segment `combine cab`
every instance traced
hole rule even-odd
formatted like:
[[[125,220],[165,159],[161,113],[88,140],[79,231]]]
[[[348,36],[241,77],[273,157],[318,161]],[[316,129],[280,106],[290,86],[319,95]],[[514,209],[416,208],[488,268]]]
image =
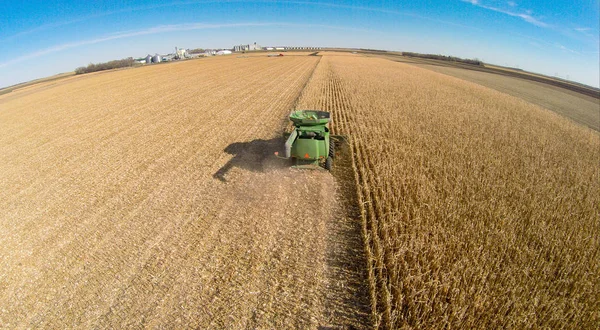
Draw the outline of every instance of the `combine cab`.
[[[280,157],[294,160],[294,167],[301,168],[317,168],[322,167],[328,170],[331,170],[334,154],[334,143],[330,139],[330,134],[328,124],[330,121],[330,112],[311,110],[292,111],[289,118],[294,123],[294,128],[285,143],[285,157]]]

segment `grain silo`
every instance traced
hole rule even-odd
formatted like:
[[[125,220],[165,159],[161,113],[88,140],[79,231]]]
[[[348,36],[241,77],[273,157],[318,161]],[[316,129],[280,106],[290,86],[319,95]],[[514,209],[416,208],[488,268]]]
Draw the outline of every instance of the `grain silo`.
[[[161,56],[159,54],[155,54],[152,58],[152,63],[160,63],[161,61]]]
[[[148,54],[145,59],[147,65],[148,64],[152,63],[152,56]]]

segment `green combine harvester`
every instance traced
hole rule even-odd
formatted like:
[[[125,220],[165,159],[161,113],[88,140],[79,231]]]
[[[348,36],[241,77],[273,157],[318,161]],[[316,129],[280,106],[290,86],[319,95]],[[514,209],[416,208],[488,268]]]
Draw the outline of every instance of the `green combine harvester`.
[[[334,142],[331,138],[328,124],[330,121],[330,112],[311,110],[298,110],[291,113],[289,117],[295,127],[285,142],[285,157],[279,158],[292,159],[296,168],[324,168],[330,171],[335,154]]]

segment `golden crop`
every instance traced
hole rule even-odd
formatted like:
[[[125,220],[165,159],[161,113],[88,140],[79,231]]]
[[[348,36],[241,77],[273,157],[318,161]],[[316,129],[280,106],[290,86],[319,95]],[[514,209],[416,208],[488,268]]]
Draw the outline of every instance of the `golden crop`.
[[[403,63],[329,51],[322,56],[244,57],[212,58],[64,78],[26,86],[0,96],[0,328],[127,328],[131,327],[268,328],[367,327],[369,311],[373,325],[385,328],[593,328],[599,323],[600,145],[599,134],[525,101],[471,83]],[[271,155],[282,147],[281,131],[291,108],[332,111],[332,133],[346,135],[348,143],[334,164],[335,179],[326,172],[294,170]]]
[[[561,327],[594,328],[599,323],[600,225],[600,144],[597,132],[578,126],[551,112],[518,99],[471,83],[411,66],[380,59],[331,55],[323,58],[303,94],[298,107],[332,111],[334,133],[349,136],[367,253],[370,257],[369,268],[374,320],[377,325],[388,328],[501,328]]]
[[[338,297],[327,298],[322,294],[333,280],[326,267],[335,199],[335,181],[327,173],[293,172],[272,155],[282,147],[281,126],[320,58],[312,56],[288,56],[280,58],[212,58],[86,75],[35,85],[0,96],[0,328],[233,328],[310,328],[330,324],[327,312]]]

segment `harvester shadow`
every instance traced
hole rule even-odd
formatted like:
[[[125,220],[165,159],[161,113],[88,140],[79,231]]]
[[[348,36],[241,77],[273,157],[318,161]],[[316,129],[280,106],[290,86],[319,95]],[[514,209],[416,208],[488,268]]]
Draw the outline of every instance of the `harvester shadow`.
[[[268,140],[258,139],[248,142],[235,142],[227,146],[224,150],[224,152],[235,156],[213,174],[213,178],[217,179],[223,182],[227,181],[225,176],[230,170],[236,167],[255,172],[264,172],[270,169],[289,167],[289,161],[278,158],[273,154],[276,152],[283,153],[285,140],[281,137]]]

